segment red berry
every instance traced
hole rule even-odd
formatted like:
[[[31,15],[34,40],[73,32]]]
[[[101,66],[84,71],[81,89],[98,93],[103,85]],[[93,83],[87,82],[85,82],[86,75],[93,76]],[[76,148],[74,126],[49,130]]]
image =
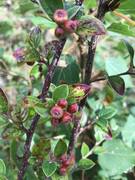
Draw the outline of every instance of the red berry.
[[[54,21],[58,24],[62,24],[63,23],[67,20],[68,20],[68,15],[66,10],[62,9],[57,9],[54,14],[53,17]]]
[[[64,112],[62,119],[63,124],[64,123],[67,123],[71,121],[72,119],[72,115],[68,112]]]
[[[76,103],[73,104],[68,107],[68,112],[72,113],[76,113],[78,110],[78,104]]]
[[[63,99],[60,99],[57,104],[62,108],[65,108],[68,104],[67,100]]]
[[[78,25],[78,21],[76,20],[67,20],[66,22],[65,20],[64,27],[65,31],[69,33],[72,33],[76,31]]]
[[[59,120],[54,118],[51,120],[51,122],[52,126],[56,127],[59,123]]]
[[[60,166],[60,173],[61,175],[65,175],[67,170],[66,168],[62,166],[61,168]]]
[[[56,106],[52,107],[52,108],[50,112],[53,118],[59,119],[62,118],[63,114],[63,111],[61,107],[59,106]]]
[[[61,162],[65,162],[67,159],[67,154],[63,154],[60,158]]]
[[[55,30],[55,36],[58,38],[63,38],[64,37],[64,33],[65,33],[63,29],[61,27],[57,27]]]

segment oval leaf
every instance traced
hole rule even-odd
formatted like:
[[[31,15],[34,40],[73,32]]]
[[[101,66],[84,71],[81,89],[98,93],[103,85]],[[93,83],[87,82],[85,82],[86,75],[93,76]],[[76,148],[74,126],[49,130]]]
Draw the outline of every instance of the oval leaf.
[[[55,89],[53,93],[53,99],[56,103],[59,99],[67,99],[67,98],[69,94],[69,89],[68,85],[61,85],[56,88]]]
[[[121,140],[117,139],[114,140],[108,141],[106,141],[102,146],[105,150],[104,152],[99,154],[98,157],[98,161],[102,169],[105,170],[108,175],[109,176],[113,176],[128,172],[135,164],[135,154],[134,150],[126,146],[125,145]],[[117,164],[117,169],[116,167]],[[108,161],[109,159],[109,163]]]
[[[65,140],[60,139],[57,144],[54,150],[54,155],[58,157],[59,156],[60,156],[66,152],[67,150],[67,146],[65,142],[63,141]]]
[[[121,77],[115,76],[111,76],[108,78],[109,82],[109,83],[114,90],[120,95],[124,95],[125,89],[125,85],[124,81]]]
[[[117,112],[117,110],[115,108],[111,107],[108,107],[104,108],[100,111],[98,115],[100,119],[104,119],[107,120],[112,118]]]
[[[92,160],[88,159],[81,159],[78,164],[78,168],[82,170],[86,170],[92,168],[95,164]]]
[[[89,148],[87,144],[85,143],[83,143],[81,149],[82,158],[84,158],[89,152]]]
[[[0,161],[0,174],[5,175],[6,173],[6,167],[4,162],[1,158]]]

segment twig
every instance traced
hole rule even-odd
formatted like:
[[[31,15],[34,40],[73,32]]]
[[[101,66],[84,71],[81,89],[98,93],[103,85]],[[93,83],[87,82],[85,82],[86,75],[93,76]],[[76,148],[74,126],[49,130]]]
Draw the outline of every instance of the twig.
[[[130,25],[135,26],[135,21],[131,19],[127,16],[119,12],[115,11],[113,11],[113,14],[123,19],[129,23]]]
[[[94,83],[95,82],[107,80],[107,77],[100,77],[102,78],[93,79],[89,82],[91,83]],[[115,75],[118,76],[131,75],[135,75],[135,72],[132,72],[129,71]]]
[[[30,149],[32,138],[36,128],[38,122],[40,118],[40,115],[36,114],[33,119],[29,129],[28,128],[28,132],[26,134],[26,141],[24,147],[24,153],[22,163],[22,165],[19,171],[18,176],[18,180],[23,180],[24,175],[27,167],[28,165],[28,161],[30,154]],[[55,69],[57,65],[61,54],[66,40],[65,39],[60,41],[59,41],[57,49],[51,64],[48,69],[48,71],[43,85],[42,92],[40,98],[43,101],[45,101],[46,96],[48,92],[52,79],[54,72]]]

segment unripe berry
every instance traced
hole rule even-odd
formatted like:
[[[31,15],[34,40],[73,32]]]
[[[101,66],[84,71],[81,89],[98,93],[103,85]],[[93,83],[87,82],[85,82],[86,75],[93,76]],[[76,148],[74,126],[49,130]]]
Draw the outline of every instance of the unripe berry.
[[[53,17],[54,21],[58,24],[63,24],[67,19],[68,21],[68,15],[66,10],[62,9],[57,9],[54,14]]]
[[[64,123],[67,123],[71,121],[72,121],[72,115],[68,112],[64,112],[62,119],[63,124]]]
[[[55,30],[55,36],[58,38],[63,38],[65,33],[64,31],[61,27],[57,27]]]
[[[60,99],[57,104],[58,104],[58,106],[62,107],[60,108],[65,108],[68,104],[67,100],[63,99]]]
[[[52,126],[56,127],[59,123],[59,119],[52,118],[51,122]]]
[[[71,33],[75,32],[78,26],[78,21],[76,20],[67,20],[66,22],[65,20],[64,27],[64,28],[66,32]]]
[[[78,104],[76,103],[73,104],[68,107],[68,112],[71,113],[76,113],[78,110]]]
[[[52,107],[52,108],[50,112],[53,118],[59,119],[62,118],[63,114],[63,111],[61,107],[59,106],[56,106]]]

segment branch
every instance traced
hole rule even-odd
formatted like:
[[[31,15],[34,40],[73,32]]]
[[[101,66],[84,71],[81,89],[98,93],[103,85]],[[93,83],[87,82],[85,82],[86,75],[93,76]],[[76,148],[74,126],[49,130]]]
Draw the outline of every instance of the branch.
[[[85,72],[85,76],[84,83],[89,85],[91,83],[91,79],[93,64],[94,59],[95,55],[96,49],[97,44],[98,36],[95,35],[91,37],[91,41],[88,44],[88,58],[86,63]],[[103,0],[99,0],[99,3],[96,17],[100,20],[103,20],[104,17],[107,12],[110,11],[111,6],[113,6],[114,6],[116,5],[114,4],[119,2],[119,0],[113,0],[111,1],[111,5],[110,4],[108,1]],[[73,131],[72,129],[72,133],[70,141],[68,148],[68,152],[67,153],[69,158],[71,156],[73,151],[74,151],[75,144],[77,140],[78,134],[80,130],[80,120],[76,120],[78,121],[75,121]],[[87,96],[80,104],[80,111],[81,111],[85,104]]]
[[[38,122],[40,118],[40,115],[36,114],[33,119],[31,124],[30,127],[26,133],[26,141],[24,147],[24,153],[22,163],[22,165],[19,171],[18,176],[18,180],[23,180],[24,175],[27,167],[28,165],[28,160],[30,156],[30,149],[31,143],[33,136],[34,133]],[[57,65],[61,54],[65,43],[66,42],[65,38],[64,40],[59,41],[58,46],[56,49],[56,52],[52,61],[52,62],[48,68],[48,71],[43,85],[42,92],[40,98],[44,102],[47,95],[52,79],[54,72],[55,69]]]

